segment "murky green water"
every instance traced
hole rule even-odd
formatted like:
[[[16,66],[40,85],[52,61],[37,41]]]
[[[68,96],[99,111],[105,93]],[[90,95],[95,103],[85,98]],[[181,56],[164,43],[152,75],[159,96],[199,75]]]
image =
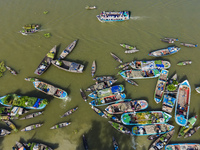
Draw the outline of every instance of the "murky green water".
[[[19,129],[31,124],[40,122],[45,124],[41,128],[28,132],[17,132],[0,139],[0,149],[5,150],[9,150],[15,143],[15,141],[37,141],[45,143],[57,150],[83,150],[82,138],[82,134],[86,135],[88,141],[89,149],[96,150],[112,150],[112,136],[114,136],[123,150],[135,149],[140,150],[146,150],[152,141],[147,141],[146,137],[132,137],[119,133],[108,124],[107,120],[99,116],[91,110],[89,105],[83,101],[78,90],[81,88],[85,89],[89,86],[94,83],[90,74],[92,61],[96,59],[97,65],[97,70],[96,75],[115,75],[118,80],[118,84],[125,84],[127,98],[148,100],[149,104],[148,110],[161,110],[161,104],[156,104],[153,99],[154,92],[157,79],[141,80],[136,80],[140,86],[136,87],[124,82],[122,78],[116,75],[118,71],[114,68],[119,64],[110,55],[110,51],[116,54],[125,62],[133,60],[154,59],[147,54],[152,50],[166,47],[170,44],[160,42],[160,38],[165,37],[173,37],[178,38],[182,42],[199,43],[200,39],[199,34],[200,27],[199,12],[200,1],[196,0],[170,0],[166,1],[148,0],[133,1],[129,0],[114,0],[116,1],[98,0],[94,1],[90,0],[78,0],[74,1],[70,0],[11,0],[7,1],[0,1],[0,54],[0,60],[4,60],[7,65],[15,69],[19,72],[19,76],[13,76],[7,71],[0,80],[1,89],[0,94],[2,96],[12,92],[21,95],[35,96],[49,99],[50,103],[45,109],[44,115],[28,120],[18,120],[14,122]],[[200,85],[199,69],[199,60],[200,52],[199,48],[190,48],[182,47],[179,53],[162,58],[170,61],[172,65],[170,69],[170,78],[176,71],[180,81],[188,79],[192,88],[190,110],[190,116],[196,114],[200,117],[199,104],[200,95],[196,93],[195,87]],[[33,73],[44,56],[54,45],[58,46],[57,50],[59,55],[65,47],[71,43],[74,39],[80,39],[74,51],[65,59],[82,63],[86,66],[83,74],[77,74],[69,73],[52,66],[41,76],[37,76]],[[24,77],[35,77],[64,89],[69,93],[70,102],[65,102],[61,100],[53,98],[35,90],[31,82],[24,81]],[[127,10],[131,12],[131,19],[125,22],[105,23],[99,22],[95,16],[104,10],[113,11]],[[28,36],[24,36],[18,33],[22,26],[31,23],[38,23],[42,25],[42,31],[38,33]],[[169,143],[183,142],[199,142],[199,132],[189,139],[176,139],[179,128],[172,117],[169,123],[175,125],[175,134]],[[131,45],[136,45],[140,52],[133,54],[125,54],[123,49],[118,45],[121,43],[127,43]],[[65,128],[54,130],[49,129],[52,125],[66,121],[72,121],[71,125]],[[60,116],[68,110],[77,106],[79,107],[78,111],[71,115],[61,119]],[[188,66],[176,66],[176,63],[183,60],[192,60],[192,65]],[[86,5],[97,6],[97,10],[85,10]],[[42,35],[49,32],[52,34],[52,38],[46,38]],[[50,12],[45,15],[42,13],[47,10]],[[1,127],[8,128],[1,122]],[[180,41],[175,44],[180,47]],[[199,118],[196,124],[200,123]]]

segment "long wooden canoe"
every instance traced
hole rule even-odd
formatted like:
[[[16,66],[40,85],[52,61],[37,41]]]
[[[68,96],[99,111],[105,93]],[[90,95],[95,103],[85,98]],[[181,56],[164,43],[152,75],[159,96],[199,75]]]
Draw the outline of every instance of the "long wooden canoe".
[[[91,71],[92,77],[93,77],[96,71],[96,65],[95,61],[93,61]]]
[[[178,143],[174,144],[169,144],[165,146],[165,150],[199,150],[200,148],[200,144],[194,143]]]
[[[54,129],[61,128],[65,127],[71,124],[71,122],[62,122],[64,123],[57,124],[51,127],[50,129]]]
[[[44,124],[32,124],[34,125],[30,125],[22,129],[21,131],[29,131],[33,130],[42,126]]]

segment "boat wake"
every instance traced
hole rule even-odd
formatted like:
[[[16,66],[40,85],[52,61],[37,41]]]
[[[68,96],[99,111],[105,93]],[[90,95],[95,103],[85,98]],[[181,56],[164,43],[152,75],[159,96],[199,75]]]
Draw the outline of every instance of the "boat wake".
[[[133,16],[135,17],[130,17],[131,20],[141,20],[146,18],[148,17],[142,16]]]
[[[61,104],[60,105],[61,108],[65,109],[65,106],[68,104],[66,103],[71,101],[71,98],[69,96],[65,99],[63,99]]]
[[[136,149],[136,148],[137,142],[136,144],[134,135],[131,135],[132,148],[135,149]]]

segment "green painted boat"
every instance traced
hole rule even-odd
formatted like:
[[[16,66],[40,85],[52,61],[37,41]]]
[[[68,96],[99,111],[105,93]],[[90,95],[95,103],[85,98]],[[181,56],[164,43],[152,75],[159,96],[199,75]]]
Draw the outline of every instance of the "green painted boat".
[[[192,64],[192,61],[190,60],[186,61],[183,61],[176,64],[180,66],[186,65],[188,65]]]

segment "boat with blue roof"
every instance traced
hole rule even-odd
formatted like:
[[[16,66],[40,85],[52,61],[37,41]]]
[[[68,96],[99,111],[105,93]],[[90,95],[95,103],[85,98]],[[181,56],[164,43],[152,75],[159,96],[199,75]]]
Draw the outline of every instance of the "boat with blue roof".
[[[1,104],[8,107],[17,106],[22,107],[28,109],[41,109],[45,108],[48,102],[46,99],[44,99],[33,97],[25,96],[21,96],[14,94],[9,94],[7,95],[6,95],[2,97],[0,97],[0,104]]]
[[[160,57],[170,55],[178,52],[181,48],[175,46],[171,46],[166,48],[153,51],[148,54],[149,56]]]
[[[121,120],[123,124],[128,125],[141,125],[152,124],[156,124],[165,123],[169,121],[169,120],[172,116],[169,114],[165,112],[161,111],[146,111],[144,112],[135,112],[125,113],[121,115]]]
[[[124,93],[117,93],[115,94],[110,96],[99,98],[96,99],[90,102],[89,104],[95,106],[102,106],[118,102],[123,101],[124,101],[125,97],[126,99],[126,94]]]
[[[190,98],[191,94],[191,88],[189,83],[188,80],[186,80],[182,82],[179,86],[177,94],[177,100],[175,108],[175,120],[178,125],[183,126],[187,125],[189,113]]]
[[[155,78],[160,76],[160,70],[156,69],[152,69],[150,70],[128,70],[120,71],[119,73],[123,78],[130,79],[142,79]]]
[[[146,61],[133,61],[130,63],[128,64],[134,69],[148,70],[151,69],[168,69],[171,65],[169,61],[159,60],[148,60]]]
[[[130,15],[129,11],[122,11],[116,12],[104,11],[100,13],[101,14],[96,16],[100,22],[108,22],[123,21],[128,20],[130,19]]]
[[[37,81],[33,82],[34,87],[38,90],[48,95],[50,95],[56,98],[61,99],[66,99],[68,96],[67,92],[61,89],[47,83],[40,81]]]
[[[168,132],[172,130],[173,128],[174,130],[174,126],[166,123],[162,124],[157,124],[143,125],[133,126],[132,129],[132,134],[138,136],[154,135],[160,135]]]
[[[93,92],[88,95],[90,97],[94,99],[105,97],[111,96],[117,93],[120,93],[124,91],[124,86],[122,85],[115,85],[117,86],[113,86],[102,90],[96,91]]]
[[[163,98],[166,85],[168,79],[168,75],[169,71],[164,69],[163,70],[162,68],[161,73],[158,79],[156,86],[154,95],[154,99],[156,103],[160,103],[161,102]]]

